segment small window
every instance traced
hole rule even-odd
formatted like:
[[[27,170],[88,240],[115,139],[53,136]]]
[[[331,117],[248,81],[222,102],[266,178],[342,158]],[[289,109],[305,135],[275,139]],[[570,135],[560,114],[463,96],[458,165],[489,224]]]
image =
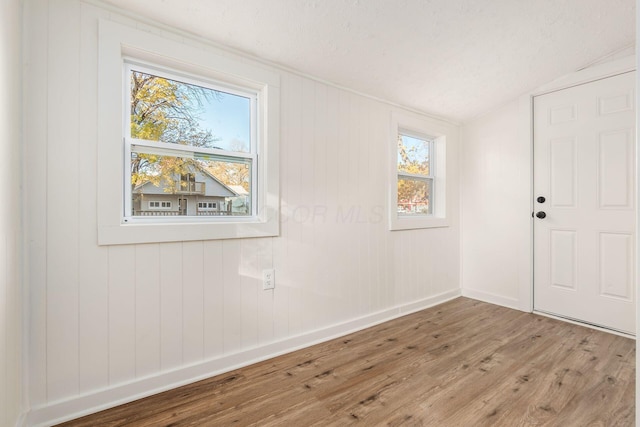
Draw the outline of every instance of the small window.
[[[149,209],[171,209],[172,205],[173,204],[169,201],[149,201],[148,203]]]
[[[198,209],[205,210],[217,209],[217,202],[198,202]]]
[[[389,230],[400,230],[449,226],[447,206],[451,199],[447,195],[448,188],[446,171],[447,145],[457,137],[457,130],[454,126],[416,114],[395,111],[392,115],[392,137],[390,146],[389,185]]]

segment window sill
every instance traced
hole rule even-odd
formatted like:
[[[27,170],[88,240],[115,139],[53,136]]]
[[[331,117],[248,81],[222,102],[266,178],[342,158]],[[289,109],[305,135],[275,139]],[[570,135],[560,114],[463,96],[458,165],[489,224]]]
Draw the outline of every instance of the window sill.
[[[390,225],[390,230],[392,231],[429,228],[440,228],[450,226],[448,218],[428,216],[396,216],[391,218]]]

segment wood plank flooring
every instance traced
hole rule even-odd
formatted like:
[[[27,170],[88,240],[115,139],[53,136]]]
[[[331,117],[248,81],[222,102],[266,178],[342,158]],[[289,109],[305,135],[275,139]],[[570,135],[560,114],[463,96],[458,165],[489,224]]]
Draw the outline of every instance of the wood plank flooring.
[[[63,424],[69,426],[340,426],[348,425],[388,426],[634,426],[635,398],[635,341],[618,336],[465,298],[459,299],[331,341]]]

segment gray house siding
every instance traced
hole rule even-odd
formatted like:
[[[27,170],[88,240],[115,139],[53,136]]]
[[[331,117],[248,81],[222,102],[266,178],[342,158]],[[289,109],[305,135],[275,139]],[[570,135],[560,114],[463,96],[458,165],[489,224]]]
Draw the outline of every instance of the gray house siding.
[[[231,214],[231,202],[228,198],[238,197],[237,193],[207,173],[197,172],[186,177],[177,177],[173,186],[165,180],[160,181],[159,186],[151,182],[147,182],[133,189],[132,207],[134,216],[165,216],[184,215],[191,216],[222,215]]]

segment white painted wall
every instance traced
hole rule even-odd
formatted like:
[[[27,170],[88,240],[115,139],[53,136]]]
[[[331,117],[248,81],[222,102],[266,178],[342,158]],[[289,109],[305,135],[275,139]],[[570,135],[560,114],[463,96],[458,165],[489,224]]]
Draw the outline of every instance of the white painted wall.
[[[462,226],[461,249],[461,281],[463,295],[514,308],[528,310],[526,298],[521,297],[521,289],[530,283],[530,167],[531,151],[529,139],[523,129],[521,121],[521,104],[517,100],[465,124],[462,129],[460,170],[461,178],[461,222]]]
[[[21,132],[21,85],[22,5],[20,0],[7,0],[0,5],[0,95],[0,165],[0,240],[0,426],[12,426],[18,423],[23,411],[22,400],[23,391],[22,384],[22,293],[20,263],[21,259],[20,214],[21,210],[20,185],[22,169],[20,162]]]
[[[459,294],[458,150],[454,126],[447,156],[453,196],[450,228],[389,232],[386,210],[387,147],[393,106],[285,71],[281,75],[281,186],[282,224],[280,237],[273,238],[99,247],[96,243],[97,18],[101,17],[144,28],[190,44],[199,43],[137,22],[78,0],[26,0],[27,61],[26,115],[27,203],[26,215],[30,285],[29,390],[32,406],[29,423],[36,424],[62,419],[206,376],[415,310]],[[275,267],[276,289],[272,292],[261,291],[261,269]]]

